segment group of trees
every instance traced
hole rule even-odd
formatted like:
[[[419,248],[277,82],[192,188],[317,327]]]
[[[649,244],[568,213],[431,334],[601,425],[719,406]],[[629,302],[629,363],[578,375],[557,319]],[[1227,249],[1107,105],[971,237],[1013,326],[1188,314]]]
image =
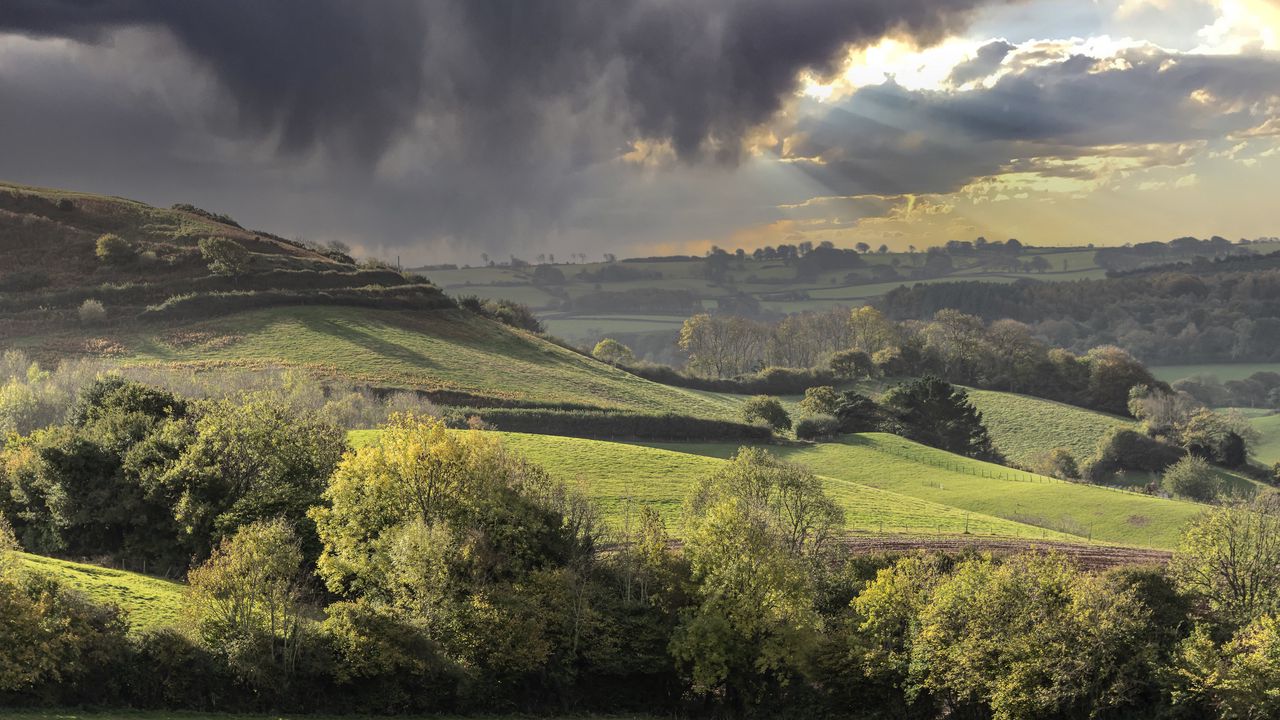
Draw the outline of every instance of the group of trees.
[[[975,315],[987,321],[1016,320],[1030,328],[1034,338],[1078,352],[1100,345],[1119,345],[1146,362],[1168,364],[1215,362],[1274,362],[1280,359],[1280,271],[1273,266],[1277,258],[1251,256],[1233,261],[1197,264],[1174,270],[1154,270],[1105,279],[1047,283],[1021,283],[959,282],[906,286],[890,291],[875,304],[889,316],[901,320],[925,320],[944,308]]]
[[[201,525],[206,547],[189,573],[183,627],[130,634],[121,611],[96,605],[16,560],[17,539],[0,520],[0,699],[8,704],[39,702],[205,709],[367,712],[638,710],[662,714],[842,718],[1264,718],[1280,713],[1280,575],[1280,516],[1275,502],[1220,509],[1193,522],[1169,569],[1133,568],[1087,573],[1058,555],[847,557],[837,542],[844,514],[810,470],[747,448],[697,483],[684,505],[676,549],[658,512],[644,507],[610,530],[601,523],[590,502],[482,432],[450,432],[436,419],[400,416],[379,439],[331,463],[328,448],[281,448],[284,456],[310,455],[333,469],[300,518],[287,501],[280,514],[239,514],[232,523]],[[183,401],[143,387],[100,387],[82,415],[101,432],[200,414]],[[256,429],[239,424],[211,448],[255,436]],[[99,508],[111,514],[122,495],[102,495]],[[267,453],[266,464],[298,465]]]
[[[679,336],[679,347],[689,354],[688,367],[693,372],[712,377],[732,377],[770,366],[802,368],[825,364],[842,377],[853,379],[875,375],[896,377],[932,374],[954,383],[1029,394],[1119,414],[1128,414],[1128,390],[1137,385],[1163,387],[1133,356],[1116,347],[1097,347],[1081,356],[1048,346],[1025,324],[1010,319],[986,324],[978,317],[953,310],[939,310],[930,321],[893,322],[872,306],[799,314],[770,325],[739,316],[697,315],[686,320]]]

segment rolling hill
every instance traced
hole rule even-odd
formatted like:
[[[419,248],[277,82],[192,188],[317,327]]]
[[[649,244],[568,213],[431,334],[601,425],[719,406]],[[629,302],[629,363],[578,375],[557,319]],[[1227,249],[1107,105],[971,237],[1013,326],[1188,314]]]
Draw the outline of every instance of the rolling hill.
[[[1036,456],[1060,447],[1068,449],[1074,458],[1081,462],[1093,455],[1101,438],[1114,426],[1136,427],[1134,420],[1040,398],[1005,392],[967,389],[969,399],[983,415],[984,421],[997,447],[1012,461],[1023,464],[1031,462]]]
[[[870,487],[968,512],[979,513],[1071,536],[1078,540],[1167,549],[1174,547],[1184,523],[1205,510],[1205,506],[1079,483],[1061,481],[953,455],[891,435],[868,433],[848,437],[839,442],[776,448],[778,455],[804,464],[822,476]],[[726,443],[662,444],[662,448],[726,458],[736,449]]]
[[[1204,510],[1201,505],[1077,483],[1069,483],[964,458],[885,434],[867,433],[835,443],[769,446],[769,450],[788,460],[804,464],[822,478],[829,492],[847,512],[847,530],[880,534],[971,534],[1015,538],[1097,542],[1158,549],[1172,549],[1185,522]],[[738,451],[737,443],[662,443],[628,444],[540,435],[501,433],[503,442],[566,482],[581,484],[615,527],[624,521],[633,504],[649,504],[661,512],[673,532],[678,532],[681,504],[699,478]],[[354,444],[376,442],[377,430],[353,433]]]
[[[51,575],[66,585],[83,593],[97,603],[115,605],[127,612],[131,628],[136,631],[179,624],[183,589],[182,584],[147,575],[114,569],[23,553],[19,555],[31,571]]]

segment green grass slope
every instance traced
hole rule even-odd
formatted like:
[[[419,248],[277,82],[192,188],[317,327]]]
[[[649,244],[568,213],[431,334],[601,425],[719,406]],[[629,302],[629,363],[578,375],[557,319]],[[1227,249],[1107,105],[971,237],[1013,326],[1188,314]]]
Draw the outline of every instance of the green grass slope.
[[[778,448],[779,455],[807,465],[820,475],[961,510],[995,517],[1071,535],[1077,539],[1163,549],[1173,549],[1184,525],[1206,508],[1200,505],[1082,484],[1063,482],[960,457],[888,434],[870,433],[847,438],[843,442]],[[666,444],[658,447],[725,458],[735,450],[730,444],[701,443],[697,444]]]
[[[674,449],[554,436],[498,432],[507,447],[522,454],[568,484],[578,484],[601,509],[605,519],[613,528],[621,528],[628,517],[647,505],[659,511],[673,534],[679,534],[682,503],[701,478],[717,470],[739,447],[731,443],[706,445],[672,445]],[[916,534],[943,533],[1060,539],[1074,539],[1063,534],[850,481],[843,478],[824,476],[822,482],[846,513],[846,529],[857,531]],[[349,437],[355,446],[376,442],[378,431],[355,431]]]
[[[531,335],[459,310],[408,312],[340,307],[296,307],[262,309],[176,326],[130,328],[104,333],[103,344],[112,348],[112,357],[124,363],[155,363],[185,366],[288,366],[308,369],[316,374],[376,385],[463,392],[482,396],[541,403],[575,403],[610,408],[728,418],[734,415],[734,404],[714,396],[646,381]],[[18,339],[12,344],[38,355],[49,355],[75,342],[74,336],[46,335]]]
[[[1093,455],[1100,439],[1113,427],[1118,425],[1132,428],[1137,426],[1133,420],[1048,400],[1014,393],[980,390],[968,390],[969,398],[980,412],[996,445],[1010,460],[1020,463],[1028,463],[1038,455],[1063,446],[1080,462]]]
[[[1280,363],[1218,363],[1212,364],[1154,366],[1148,368],[1157,379],[1171,383],[1181,379],[1197,376],[1213,377],[1222,382],[1245,379],[1257,372],[1280,372]]]
[[[135,631],[179,624],[183,589],[182,584],[142,574],[23,553],[19,556],[32,571],[51,575],[70,587],[80,591],[98,603],[116,605],[128,613],[128,620]]]
[[[1266,463],[1280,463],[1280,413],[1253,418],[1249,421],[1260,434],[1260,442],[1254,446],[1254,454],[1257,459]]]

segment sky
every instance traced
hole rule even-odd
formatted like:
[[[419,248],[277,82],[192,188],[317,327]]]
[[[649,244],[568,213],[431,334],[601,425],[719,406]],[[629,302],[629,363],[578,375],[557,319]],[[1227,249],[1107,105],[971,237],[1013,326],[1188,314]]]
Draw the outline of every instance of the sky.
[[[1114,245],[1186,236],[1280,236],[1280,0],[380,0],[6,0],[0,8],[0,180],[130,197],[157,205],[187,202],[231,215],[247,226],[319,242],[343,241],[362,254],[417,264],[480,262],[480,256],[654,255],[810,241],[922,248],[954,240],[1017,238],[1031,245]]]

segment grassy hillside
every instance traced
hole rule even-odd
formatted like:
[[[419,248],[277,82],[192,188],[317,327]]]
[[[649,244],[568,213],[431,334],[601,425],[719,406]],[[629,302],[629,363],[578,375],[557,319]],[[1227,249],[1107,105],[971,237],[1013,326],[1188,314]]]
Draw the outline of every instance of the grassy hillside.
[[[1255,458],[1268,464],[1280,462],[1280,413],[1265,416],[1252,418],[1250,422],[1259,432],[1262,440],[1254,447]]]
[[[31,570],[52,575],[70,587],[80,591],[98,603],[116,605],[126,611],[133,630],[141,630],[178,624],[184,587],[179,583],[141,574],[23,553],[21,557]]]
[[[968,390],[969,398],[980,411],[996,445],[1010,460],[1026,464],[1038,455],[1059,447],[1067,448],[1079,462],[1093,455],[1100,439],[1114,426],[1136,427],[1133,420],[1031,396],[996,391]]]
[[[661,512],[671,532],[678,535],[682,504],[699,479],[716,470],[739,447],[735,444],[657,447],[541,435],[500,433],[505,445],[546,468],[554,476],[570,484],[579,484],[601,509],[611,526],[618,528],[644,504]],[[823,478],[827,490],[846,512],[846,527],[851,530],[894,533],[969,533],[978,535],[1072,539],[1064,534],[873,487],[835,476]],[[378,431],[358,431],[350,435],[354,445],[376,442]],[[814,464],[813,470],[827,476]]]
[[[666,411],[710,417],[731,417],[734,404],[710,394],[664,386],[641,379],[531,335],[459,310],[408,312],[338,307],[279,307],[240,313],[205,321],[178,325],[149,325],[105,332],[93,339],[118,362],[192,366],[249,366],[276,365],[306,368],[318,374],[374,385],[455,391],[497,398],[543,403],[571,403],[659,412]],[[66,332],[17,338],[11,343],[38,357],[63,355],[81,350],[85,341],[81,332]]]
[[[821,475],[975,513],[979,513],[1095,541],[1164,549],[1173,548],[1185,523],[1205,509],[1200,505],[1082,484],[1059,481],[956,456],[891,435],[870,432],[835,443],[778,448],[779,455],[808,465]],[[662,444],[662,448],[726,458],[736,449],[726,443]]]

